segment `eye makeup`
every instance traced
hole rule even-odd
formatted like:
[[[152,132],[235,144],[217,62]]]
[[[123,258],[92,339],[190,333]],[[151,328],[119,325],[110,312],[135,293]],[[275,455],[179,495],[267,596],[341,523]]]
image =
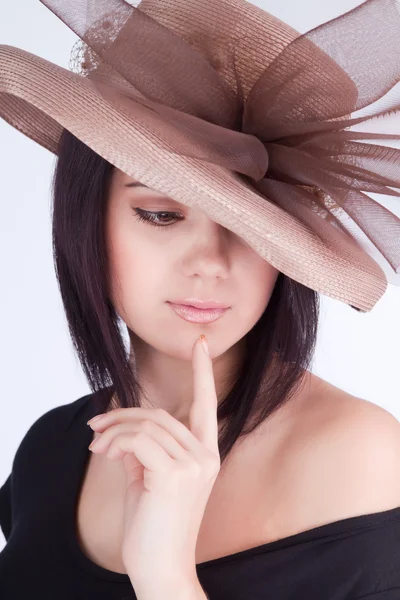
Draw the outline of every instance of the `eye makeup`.
[[[140,221],[158,227],[168,227],[175,224],[178,221],[184,218],[176,212],[166,211],[159,211],[155,212],[147,211],[137,208],[133,208],[135,218]],[[156,220],[162,215],[178,215],[178,217],[169,217],[175,220],[173,223],[161,223]]]

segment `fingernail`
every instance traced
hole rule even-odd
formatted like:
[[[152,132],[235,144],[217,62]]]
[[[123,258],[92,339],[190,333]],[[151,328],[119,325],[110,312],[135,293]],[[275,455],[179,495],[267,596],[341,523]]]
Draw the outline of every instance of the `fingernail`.
[[[201,342],[204,349],[208,356],[210,356],[209,351],[208,344],[206,338],[204,334],[201,334],[200,338],[202,342]]]
[[[96,431],[94,438],[88,448],[91,450],[97,443],[101,435],[97,432]]]
[[[96,416],[89,420],[87,423],[89,425],[94,422],[98,420],[102,417],[104,413],[101,414]]]

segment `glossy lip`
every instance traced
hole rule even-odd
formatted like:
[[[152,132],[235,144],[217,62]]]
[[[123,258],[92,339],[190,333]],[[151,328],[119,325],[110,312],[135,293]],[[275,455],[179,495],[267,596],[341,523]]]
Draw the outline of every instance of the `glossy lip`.
[[[223,309],[230,308],[229,306],[221,302],[212,299],[206,300],[202,300],[195,298],[187,298],[183,299],[177,299],[169,303],[177,305],[181,305],[192,306],[196,308],[203,309]]]
[[[186,305],[171,303],[173,302],[168,302],[176,314],[185,320],[189,322],[202,324],[206,324],[211,323],[215,321],[221,317],[227,312],[228,308],[206,309],[201,309]]]

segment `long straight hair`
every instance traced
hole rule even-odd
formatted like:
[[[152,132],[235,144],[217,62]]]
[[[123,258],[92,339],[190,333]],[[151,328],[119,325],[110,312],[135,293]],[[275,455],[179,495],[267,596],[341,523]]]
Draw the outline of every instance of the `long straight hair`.
[[[112,396],[116,395],[120,407],[140,407],[140,398],[143,391],[135,375],[123,338],[123,323],[110,300],[109,267],[105,234],[105,219],[111,179],[114,167],[68,131],[64,130],[60,140],[52,184],[52,227],[55,270],[72,342],[100,412],[105,412]],[[217,418],[222,425],[219,437],[221,468],[236,441],[252,432],[273,413],[287,402],[298,389],[311,363],[315,350],[320,306],[318,293],[280,272],[268,304],[260,319],[246,335],[246,353],[242,364],[231,383],[229,392],[219,402]]]

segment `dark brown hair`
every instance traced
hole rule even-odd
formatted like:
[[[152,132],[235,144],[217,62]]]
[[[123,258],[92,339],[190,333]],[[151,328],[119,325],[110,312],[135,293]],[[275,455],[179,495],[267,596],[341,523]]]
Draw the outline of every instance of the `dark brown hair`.
[[[118,398],[119,407],[140,407],[139,394],[142,390],[132,371],[121,328],[124,324],[116,312],[109,298],[108,262],[105,235],[105,218],[109,186],[114,167],[68,131],[64,130],[59,143],[58,155],[52,183],[52,209],[53,249],[56,274],[71,338],[86,377],[100,412],[106,412],[112,395]],[[219,441],[221,467],[238,438],[251,432],[293,396],[310,366],[314,354],[319,316],[319,294],[280,272],[271,297],[262,317],[246,335],[247,348],[244,361],[231,386],[229,393],[220,402],[218,409],[218,421],[223,424]]]

